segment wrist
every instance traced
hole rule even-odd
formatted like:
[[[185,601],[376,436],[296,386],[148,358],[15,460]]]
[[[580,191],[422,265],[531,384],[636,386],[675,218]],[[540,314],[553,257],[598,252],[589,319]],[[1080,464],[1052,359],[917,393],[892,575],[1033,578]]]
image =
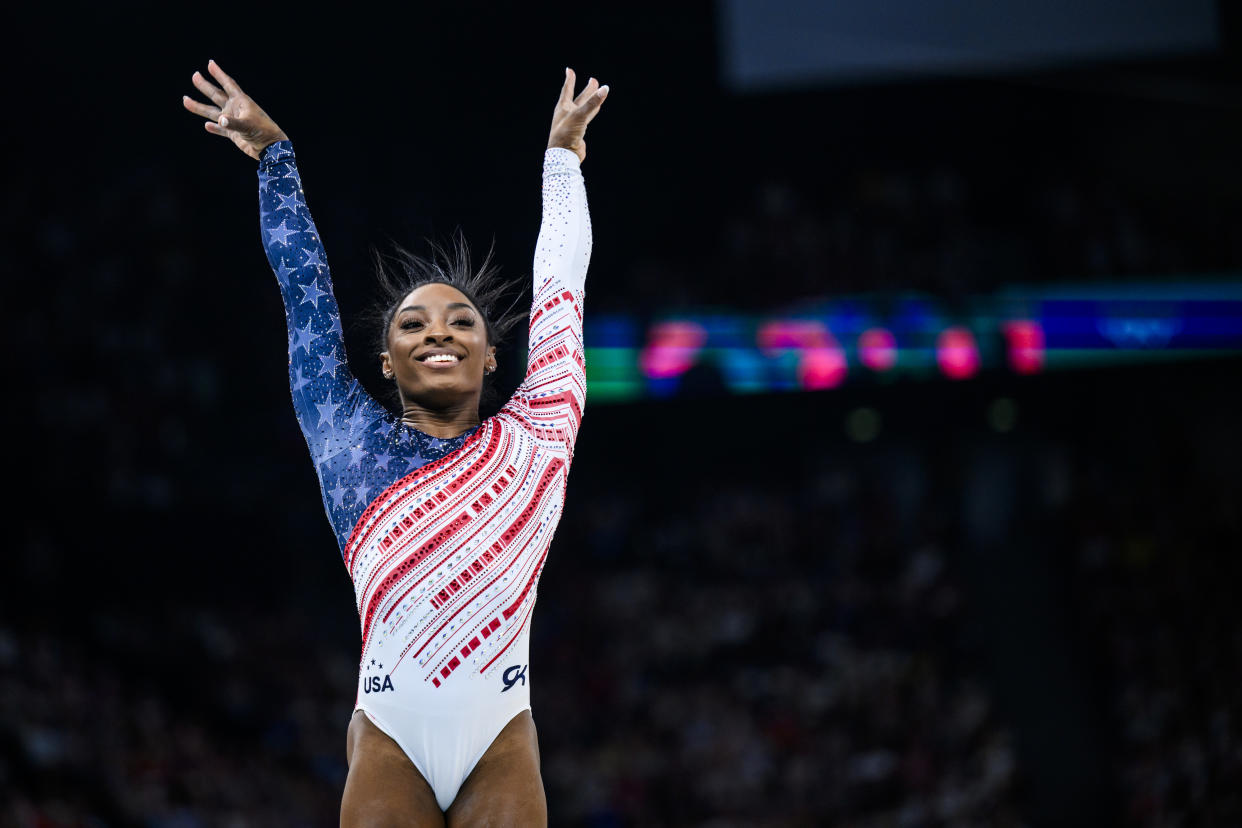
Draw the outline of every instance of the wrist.
[[[276,132],[265,136],[255,143],[259,146],[260,156],[272,145],[281,141],[289,141],[288,136],[281,130],[277,130]]]
[[[580,148],[571,147],[554,141],[550,141],[544,153],[552,151],[558,151],[557,154],[567,153],[570,154],[580,163],[584,160],[584,154]]]
[[[294,155],[293,147],[291,141],[282,133],[282,137],[273,140],[258,151],[258,160],[261,169],[280,162],[292,159]]]
[[[552,146],[545,151],[543,162],[543,173],[545,177],[550,175],[567,174],[581,175],[582,160],[574,151],[564,147]]]

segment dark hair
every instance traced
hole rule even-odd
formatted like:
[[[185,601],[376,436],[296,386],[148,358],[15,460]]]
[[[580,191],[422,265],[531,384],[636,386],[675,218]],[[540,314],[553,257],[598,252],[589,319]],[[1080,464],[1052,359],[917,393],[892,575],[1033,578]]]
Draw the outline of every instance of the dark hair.
[[[376,248],[373,252],[379,295],[368,316],[378,347],[376,353],[387,351],[389,329],[402,301],[415,289],[429,283],[442,283],[452,286],[466,296],[483,318],[488,346],[499,347],[506,344],[509,333],[528,316],[525,308],[519,306],[521,291],[505,304],[511,287],[501,277],[499,267],[492,262],[494,247],[490,248],[477,269],[472,266],[470,250],[460,230],[453,235],[449,246],[430,240],[431,258],[420,256],[397,244],[392,243],[393,253],[385,255]],[[481,404],[491,404],[496,393],[493,384],[494,375],[485,374]]]

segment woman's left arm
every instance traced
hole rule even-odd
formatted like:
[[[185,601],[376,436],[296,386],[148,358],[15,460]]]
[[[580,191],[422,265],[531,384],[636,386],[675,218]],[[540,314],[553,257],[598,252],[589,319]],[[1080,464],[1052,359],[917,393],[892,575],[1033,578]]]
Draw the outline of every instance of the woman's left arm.
[[[534,291],[536,299],[548,280],[557,280],[561,286],[579,290],[584,288],[592,241],[590,220],[581,168],[586,156],[585,132],[587,127],[597,114],[610,89],[592,77],[577,98],[573,95],[575,76],[572,69],[566,68],[566,76],[554,113],[544,160],[542,219],[534,266]],[[539,304],[538,300],[532,304],[532,330]]]
[[[562,446],[566,459],[571,459],[585,403],[586,387],[582,318],[586,274],[592,247],[592,234],[581,164],[585,157],[585,131],[609,92],[592,77],[581,94],[574,98],[574,73],[566,68],[566,78],[554,113],[543,169],[542,220],[534,261],[526,377],[502,411],[518,417],[554,444]]]

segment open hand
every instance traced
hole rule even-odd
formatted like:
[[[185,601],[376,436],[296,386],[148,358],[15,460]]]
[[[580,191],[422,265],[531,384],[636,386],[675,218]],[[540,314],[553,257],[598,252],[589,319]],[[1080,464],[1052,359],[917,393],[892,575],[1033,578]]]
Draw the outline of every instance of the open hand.
[[[554,113],[549,137],[548,148],[561,147],[574,151],[583,162],[586,155],[585,135],[586,127],[597,114],[609,90],[608,86],[600,86],[595,78],[590,78],[585,88],[578,96],[574,98],[575,75],[572,69],[567,68],[565,80]]]
[[[239,149],[258,161],[265,147],[280,140],[287,140],[287,136],[265,112],[212,60],[208,65],[209,72],[221,84],[218,88],[197,71],[192,76],[193,85],[211,101],[211,105],[196,101],[188,96],[183,96],[183,104],[188,111],[206,118],[205,129],[213,134],[229,138]]]

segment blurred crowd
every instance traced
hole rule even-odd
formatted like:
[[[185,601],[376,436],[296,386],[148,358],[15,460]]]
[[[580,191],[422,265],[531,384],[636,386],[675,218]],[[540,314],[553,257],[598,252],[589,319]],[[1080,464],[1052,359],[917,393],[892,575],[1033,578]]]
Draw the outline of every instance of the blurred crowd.
[[[557,724],[545,737],[545,778],[557,812],[573,825],[1019,825],[1019,774],[1011,737],[962,629],[965,594],[946,556],[947,527],[930,516],[930,492],[908,493],[904,503],[862,466],[824,460],[819,470],[754,479],[759,468],[739,467],[737,480],[682,474],[675,493],[661,487],[643,497],[634,490],[579,499],[561,554],[543,588],[536,631],[541,652],[537,709]],[[778,465],[794,462],[782,451],[768,455]]]
[[[1161,279],[1187,274],[1212,274],[1242,269],[1242,192],[1207,192],[1182,180],[1176,189],[1140,176],[1101,172],[1084,159],[1014,165],[1012,158],[974,164],[945,157],[918,162],[864,163],[815,171],[769,169],[737,180],[737,189],[723,199],[706,244],[670,245],[664,256],[634,262],[620,281],[625,293],[593,289],[592,299],[618,311],[676,306],[726,305],[761,311],[823,295],[920,291],[953,302],[1013,285]]]
[[[793,301],[823,293],[923,291],[952,301],[1016,284],[1141,279],[1242,268],[1242,238],[1234,231],[1242,217],[1242,199],[1184,209],[1166,192],[1152,196],[1068,164],[1050,169],[997,166],[986,168],[931,162],[921,165],[868,166],[841,174],[830,183],[772,174],[757,181],[721,227],[712,255],[713,289],[726,294],[725,303],[752,307],[758,299]],[[696,287],[690,286],[684,300],[693,301]]]
[[[1242,616],[1236,594],[1242,574],[1242,447],[1232,433],[1237,409],[1226,405],[1212,414],[1189,411],[1170,429],[1165,446],[1148,446],[1133,423],[1121,425],[1113,452],[1079,450],[1080,467],[1074,498],[1055,513],[1050,541],[1061,542],[1072,557],[1081,622],[1104,691],[1114,776],[1120,795],[1119,820],[1128,825],[1184,825],[1221,826],[1242,824]],[[1237,399],[1229,391],[1217,398]]]
[[[356,680],[349,653],[320,640],[299,650],[291,649],[304,633],[301,620],[288,612],[227,615],[185,606],[156,620],[116,610],[89,613],[71,634],[3,632],[0,643],[0,825],[36,828],[70,826],[334,826],[344,777],[344,733]]]

